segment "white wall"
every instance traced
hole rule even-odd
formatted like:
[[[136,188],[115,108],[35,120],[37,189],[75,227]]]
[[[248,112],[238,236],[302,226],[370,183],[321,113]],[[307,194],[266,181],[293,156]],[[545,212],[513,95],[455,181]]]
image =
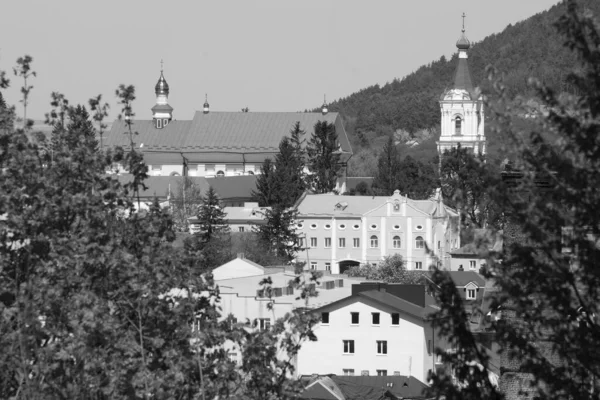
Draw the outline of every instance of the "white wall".
[[[240,258],[237,258],[213,270],[213,277],[215,281],[227,279],[239,278],[251,276],[258,276],[264,274],[264,269],[256,266],[244,259]]]
[[[411,375],[422,381],[426,381],[426,372],[431,364],[427,351],[426,329],[411,317],[400,314],[400,325],[391,325],[391,310],[385,311],[363,302],[355,301],[330,312],[328,325],[320,324],[316,326],[315,331],[318,341],[304,343],[298,357],[298,375],[323,374],[343,375],[343,369],[355,369],[355,375],[360,375],[362,370],[368,370],[370,375],[376,375],[376,369],[386,369],[388,375],[393,375],[396,370],[402,375]],[[343,340],[355,340],[355,354],[343,354]],[[377,355],[377,340],[387,340],[387,355]],[[357,325],[352,325],[350,312],[359,312],[361,322]],[[380,326],[372,326],[372,312],[380,312]]]

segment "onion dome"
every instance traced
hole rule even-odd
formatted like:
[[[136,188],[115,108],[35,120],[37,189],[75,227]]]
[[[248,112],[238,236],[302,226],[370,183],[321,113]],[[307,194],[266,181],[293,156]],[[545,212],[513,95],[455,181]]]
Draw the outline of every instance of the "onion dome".
[[[205,114],[209,113],[209,104],[207,100],[207,94],[205,94],[205,103],[203,105],[203,113]]]
[[[155,93],[158,97],[160,95],[164,95],[168,96],[169,94],[169,86],[164,77],[162,70],[161,69],[161,74],[159,79],[155,87]]]
[[[457,42],[456,43],[456,47],[460,50],[468,50],[470,47],[470,43],[465,34],[463,29],[463,32],[461,36]]]
[[[324,95],[324,102],[321,109],[322,114],[325,115],[328,113],[328,108],[326,100],[326,98]]]

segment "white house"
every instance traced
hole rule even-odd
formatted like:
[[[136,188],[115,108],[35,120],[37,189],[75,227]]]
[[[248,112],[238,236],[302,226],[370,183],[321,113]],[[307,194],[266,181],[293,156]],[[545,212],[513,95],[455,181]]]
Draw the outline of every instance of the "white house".
[[[313,311],[321,314],[321,323],[315,327],[317,342],[308,342],[303,345],[297,359],[297,374],[302,375],[318,374],[355,375],[401,375],[412,376],[421,381],[426,381],[428,372],[436,369],[434,354],[435,347],[445,348],[432,327],[429,315],[437,309],[433,304],[433,299],[426,294],[424,286],[416,285],[370,284],[353,285],[352,295]]]

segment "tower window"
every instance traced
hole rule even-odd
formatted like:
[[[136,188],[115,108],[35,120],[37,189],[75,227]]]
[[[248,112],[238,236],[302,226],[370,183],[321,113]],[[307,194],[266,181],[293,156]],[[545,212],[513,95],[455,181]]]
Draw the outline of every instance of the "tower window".
[[[169,120],[167,119],[163,119],[163,127],[166,127],[169,122]]]
[[[457,116],[455,120],[455,135],[461,135],[462,120],[460,116]]]
[[[156,119],[156,128],[161,129],[162,127],[162,120],[160,119]]]

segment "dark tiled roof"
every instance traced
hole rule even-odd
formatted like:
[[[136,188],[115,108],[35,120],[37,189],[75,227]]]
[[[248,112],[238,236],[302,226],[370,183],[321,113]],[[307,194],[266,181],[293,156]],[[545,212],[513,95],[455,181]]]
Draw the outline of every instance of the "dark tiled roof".
[[[424,383],[413,377],[399,376],[332,376],[331,378],[341,390],[347,400],[380,400],[384,389],[397,398],[408,398],[413,399],[424,398],[424,392],[427,387]]]
[[[208,184],[217,192],[219,198],[224,199],[242,198],[249,199],[252,197],[252,191],[256,189],[256,181],[257,177],[253,175],[247,175],[243,176],[235,176],[212,178],[207,179]]]
[[[174,151],[180,151],[181,143],[185,142],[186,138],[190,131],[191,121],[172,121],[165,127],[161,129],[156,128],[152,120],[135,120],[132,126],[132,131],[138,133],[133,135],[133,139],[136,149],[140,149],[143,151],[151,150]],[[127,127],[124,120],[116,120],[112,125],[110,132],[104,135],[104,146],[109,147],[121,146],[127,149],[130,144],[130,140]]]
[[[301,128],[305,130],[307,140],[311,137],[315,123],[319,121],[325,121],[335,124],[339,142],[344,153],[341,158],[346,161],[352,151],[343,125],[338,113],[332,112],[325,115],[317,113],[271,112],[215,112],[205,113],[197,111],[192,121],[172,121],[163,129],[156,129],[151,120],[142,121],[134,120],[133,129],[139,133],[133,138],[137,148],[143,143],[143,151],[171,151],[192,152],[277,153],[279,144],[282,138],[287,136],[295,123],[299,120]],[[124,121],[115,121],[110,132],[106,136],[105,146],[129,146],[129,139]]]
[[[486,282],[484,278],[476,272],[472,271],[448,271],[448,273],[454,282],[457,287],[462,287],[466,286],[470,282],[475,282],[478,286],[482,288],[486,286]]]
[[[174,194],[178,191],[179,185],[183,185],[183,177],[179,176],[150,176],[143,182],[148,188],[140,193],[140,197],[145,198],[152,198],[157,197],[160,199],[166,199],[170,186],[171,193]],[[189,180],[200,187],[201,193],[204,194],[208,190],[209,186],[206,178],[202,177],[188,177]],[[128,174],[118,175],[117,178],[121,184],[132,182],[132,175]]]
[[[430,306],[422,307],[417,305],[386,292],[373,290],[373,291],[362,292],[357,295],[363,297],[370,299],[387,306],[420,319],[426,319],[432,313],[437,310]]]

